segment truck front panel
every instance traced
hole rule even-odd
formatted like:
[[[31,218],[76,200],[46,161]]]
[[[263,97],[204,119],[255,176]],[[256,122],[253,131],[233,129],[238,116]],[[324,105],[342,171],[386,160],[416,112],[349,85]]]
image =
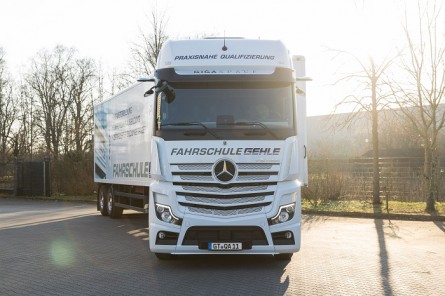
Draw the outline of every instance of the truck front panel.
[[[212,250],[212,243],[221,244],[225,247],[242,249],[229,249],[235,253],[290,253],[298,251],[300,244],[301,197],[300,184],[295,178],[295,169],[290,164],[297,145],[296,138],[292,137],[284,141],[199,141],[166,141],[156,137],[154,146],[162,163],[168,164],[153,168],[153,173],[162,176],[163,181],[156,182],[151,185],[150,207],[150,247],[154,252],[183,253],[211,253],[225,252],[229,250]],[[161,216],[164,211],[169,211],[167,215],[176,217],[165,219]],[[163,239],[169,240],[167,245]]]

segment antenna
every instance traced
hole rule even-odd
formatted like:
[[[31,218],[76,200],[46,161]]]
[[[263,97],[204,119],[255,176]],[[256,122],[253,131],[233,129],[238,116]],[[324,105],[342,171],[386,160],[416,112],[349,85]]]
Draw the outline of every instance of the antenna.
[[[224,29],[224,36],[223,43],[224,41],[222,49],[223,51],[227,51],[228,48],[227,47],[225,41],[226,43],[225,31]]]

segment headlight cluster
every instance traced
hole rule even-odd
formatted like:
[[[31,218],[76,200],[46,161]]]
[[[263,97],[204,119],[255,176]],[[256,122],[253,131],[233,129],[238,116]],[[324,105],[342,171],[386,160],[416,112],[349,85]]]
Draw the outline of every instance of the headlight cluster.
[[[286,222],[291,220],[294,216],[295,212],[295,203],[291,203],[293,204],[284,205],[280,207],[278,213],[273,218],[269,219],[269,225],[273,225]]]
[[[177,217],[173,215],[171,208],[168,206],[159,204],[155,204],[155,210],[157,218],[162,221],[166,223],[181,225],[182,223],[182,219],[178,218]]]

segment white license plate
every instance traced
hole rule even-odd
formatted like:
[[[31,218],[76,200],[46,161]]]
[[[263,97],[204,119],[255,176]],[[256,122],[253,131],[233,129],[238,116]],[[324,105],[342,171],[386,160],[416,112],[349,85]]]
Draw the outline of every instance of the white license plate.
[[[211,250],[230,251],[235,251],[242,250],[242,243],[208,243],[208,249]]]

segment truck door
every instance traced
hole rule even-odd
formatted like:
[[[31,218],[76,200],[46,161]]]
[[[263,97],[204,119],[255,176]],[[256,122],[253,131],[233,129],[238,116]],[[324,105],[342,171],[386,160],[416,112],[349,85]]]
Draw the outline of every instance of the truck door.
[[[296,76],[296,104],[297,126],[298,148],[299,174],[299,178],[304,184],[308,184],[308,151],[307,147],[306,108],[306,81],[310,81],[310,78],[306,77],[305,68],[305,57],[303,56],[296,55],[292,57],[293,66]]]

